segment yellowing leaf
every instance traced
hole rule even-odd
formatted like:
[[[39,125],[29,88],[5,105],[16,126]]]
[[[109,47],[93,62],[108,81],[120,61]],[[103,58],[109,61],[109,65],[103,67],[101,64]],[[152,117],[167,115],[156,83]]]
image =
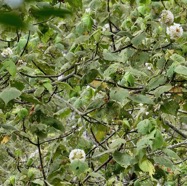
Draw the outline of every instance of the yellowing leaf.
[[[4,136],[1,142],[1,144],[5,144],[9,141],[10,137],[8,136]]]
[[[90,83],[91,87],[97,88],[101,86],[103,89],[108,88],[107,83],[100,81],[95,80]]]
[[[140,162],[139,161],[139,166],[142,171],[144,172],[148,172],[151,177],[152,177],[153,173],[154,175],[155,169],[153,165],[149,160],[146,159],[144,160]]]

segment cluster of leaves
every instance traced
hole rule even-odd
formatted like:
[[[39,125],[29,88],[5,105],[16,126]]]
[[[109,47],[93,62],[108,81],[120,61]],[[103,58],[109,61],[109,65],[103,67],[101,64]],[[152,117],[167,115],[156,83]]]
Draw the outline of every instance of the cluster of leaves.
[[[0,168],[0,184],[7,185],[53,185],[57,186],[76,185],[136,185],[154,185],[159,183],[163,185],[182,185],[187,179],[186,151],[187,139],[186,127],[187,121],[187,65],[186,61],[187,41],[186,32],[180,39],[173,41],[167,36],[165,26],[159,22],[159,17],[163,9],[170,9],[175,16],[175,22],[180,23],[185,31],[187,13],[186,9],[187,1],[171,0],[166,1],[158,0],[61,0],[47,0],[37,1],[25,0],[23,4],[16,9],[12,9],[4,3],[0,1],[0,48],[1,52],[8,47],[13,51],[12,55],[6,57],[0,56],[0,137],[1,141]],[[71,150],[76,148],[82,149],[87,153],[86,162],[77,161],[70,163],[68,157]]]

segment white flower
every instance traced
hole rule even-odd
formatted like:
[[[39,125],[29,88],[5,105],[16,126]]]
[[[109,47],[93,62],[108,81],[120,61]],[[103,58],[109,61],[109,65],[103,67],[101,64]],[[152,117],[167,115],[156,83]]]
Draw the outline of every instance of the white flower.
[[[8,47],[9,48],[4,49],[1,54],[3,57],[7,57],[13,54],[12,50]]]
[[[67,53],[63,51],[62,52],[63,57],[66,57],[67,55]]]
[[[105,31],[109,28],[109,24],[105,24],[102,29],[104,31]]]
[[[180,38],[183,34],[183,29],[180,24],[173,23],[175,24],[169,27],[168,26],[166,32],[170,37],[171,39],[175,39]]]
[[[150,64],[151,63],[145,63],[145,67],[146,66],[148,70],[151,70],[152,68]]]
[[[143,107],[143,103],[139,103],[139,106],[142,107]]]
[[[167,24],[171,25],[174,21],[174,16],[172,12],[168,10],[163,10],[161,16],[161,22]]]
[[[149,63],[145,63],[145,66],[148,67],[149,65]]]
[[[91,9],[90,8],[86,8],[85,11],[86,13],[90,13],[91,11]]]
[[[69,158],[71,163],[76,160],[80,160],[80,161],[84,162],[86,158],[86,154],[85,154],[84,150],[80,149],[75,149],[71,151],[69,155]]]
[[[148,66],[147,69],[150,70],[151,70],[151,66]]]
[[[19,8],[22,4],[24,0],[4,0],[5,4],[6,4],[13,9]]]
[[[149,112],[146,112],[145,115],[149,115]]]
[[[65,76],[61,75],[56,79],[59,81],[61,81],[64,77]]]

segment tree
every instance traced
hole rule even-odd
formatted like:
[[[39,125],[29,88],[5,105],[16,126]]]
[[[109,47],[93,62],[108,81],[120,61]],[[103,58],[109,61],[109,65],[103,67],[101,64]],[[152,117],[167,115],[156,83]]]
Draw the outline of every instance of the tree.
[[[1,123],[0,134],[1,145],[0,164],[0,184],[20,186],[31,185],[57,186],[76,185],[136,185],[184,185],[187,179],[186,151],[187,137],[186,129],[187,119],[187,104],[186,100],[187,74],[186,56],[187,42],[185,30],[186,26],[186,0],[159,0],[73,0],[54,0],[36,1],[32,0],[18,1],[5,0],[0,3],[0,22],[1,26],[0,45],[1,54],[0,59],[0,119]]]

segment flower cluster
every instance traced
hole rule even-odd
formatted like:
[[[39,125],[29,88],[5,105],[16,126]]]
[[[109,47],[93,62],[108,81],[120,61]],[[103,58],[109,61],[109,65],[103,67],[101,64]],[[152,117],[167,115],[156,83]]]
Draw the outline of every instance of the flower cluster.
[[[8,47],[9,48],[4,49],[1,54],[3,57],[7,57],[13,54],[12,50]]]
[[[168,10],[163,10],[161,14],[161,23],[163,23],[167,25],[168,26],[166,30],[166,33],[171,37],[169,38],[174,40],[179,38],[182,37],[183,33],[183,29],[180,24],[174,23],[174,16],[172,12]],[[174,25],[171,25],[172,24]]]
[[[80,160],[80,161],[84,162],[86,158],[86,154],[85,154],[84,150],[80,149],[75,149],[71,151],[69,155],[69,158],[71,163],[76,160]]]
[[[180,38],[183,34],[183,29],[180,24],[173,23],[175,24],[169,27],[168,26],[166,32],[170,37],[171,39],[175,39]]]
[[[161,16],[161,22],[165,24],[171,25],[174,21],[174,16],[172,12],[168,10],[163,10]]]

